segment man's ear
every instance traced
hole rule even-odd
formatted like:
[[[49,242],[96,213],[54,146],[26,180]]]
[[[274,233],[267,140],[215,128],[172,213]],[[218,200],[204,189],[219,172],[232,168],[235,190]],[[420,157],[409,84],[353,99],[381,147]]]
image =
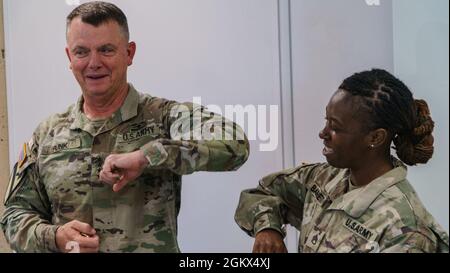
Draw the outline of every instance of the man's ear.
[[[383,146],[388,139],[388,132],[387,130],[382,128],[378,128],[378,129],[373,130],[369,133],[368,138],[368,146],[373,149],[373,148],[377,148]]]
[[[128,45],[127,49],[128,57],[128,66],[131,66],[133,63],[133,59],[136,52],[136,43],[134,42],[129,42]]]
[[[66,47],[65,50],[67,56],[69,60],[70,64],[69,68],[72,70],[72,65],[70,53],[68,47]]]

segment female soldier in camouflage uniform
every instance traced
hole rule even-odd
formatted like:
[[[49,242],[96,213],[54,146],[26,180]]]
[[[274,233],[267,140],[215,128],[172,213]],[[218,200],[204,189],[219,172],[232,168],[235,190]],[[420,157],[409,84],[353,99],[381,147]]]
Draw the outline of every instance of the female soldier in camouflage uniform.
[[[428,162],[433,153],[433,139],[432,132],[434,125],[425,100],[415,100],[407,87],[399,80],[384,70],[375,69],[355,74],[344,81],[337,92],[332,97],[326,109],[326,125],[319,135],[324,143],[323,153],[328,163],[304,165],[269,175],[263,178],[256,189],[250,189],[242,192],[235,219],[239,226],[250,235],[256,237],[253,252],[287,252],[283,240],[284,232],[283,225],[288,223],[300,230],[298,252],[448,252],[448,235],[425,209],[406,177],[407,170],[404,164],[411,165]],[[399,160],[391,156],[391,145],[393,141]]]

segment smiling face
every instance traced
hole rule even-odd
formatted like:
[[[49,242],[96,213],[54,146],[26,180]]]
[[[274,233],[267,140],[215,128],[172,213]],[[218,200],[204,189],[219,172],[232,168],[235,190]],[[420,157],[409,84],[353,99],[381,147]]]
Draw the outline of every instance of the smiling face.
[[[328,163],[333,166],[339,168],[347,168],[356,169],[365,162],[367,153],[369,149],[369,136],[367,130],[364,130],[361,114],[356,111],[356,100],[358,99],[347,92],[339,89],[331,98],[326,108],[326,123],[324,129],[319,133],[319,137],[323,140],[324,145],[323,154],[326,158]]]
[[[75,77],[82,89],[83,95],[93,97],[111,97],[121,90],[127,90],[127,69],[132,63],[135,51],[135,44],[127,41],[123,32],[117,22],[110,20],[96,27],[92,25],[82,22],[81,18],[78,17],[73,19],[68,27],[67,34],[67,45],[66,52],[70,61],[70,66]]]

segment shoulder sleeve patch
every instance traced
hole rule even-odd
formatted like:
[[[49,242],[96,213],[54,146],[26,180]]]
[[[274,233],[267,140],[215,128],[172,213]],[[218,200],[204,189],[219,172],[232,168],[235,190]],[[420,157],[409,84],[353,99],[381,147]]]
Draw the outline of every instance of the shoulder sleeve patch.
[[[23,173],[34,161],[31,156],[31,151],[30,146],[26,143],[24,143],[20,152],[18,160],[14,166],[11,173],[7,189],[6,190],[3,204],[6,205],[6,204],[21,183],[23,177]]]
[[[19,154],[19,157],[17,163],[17,173],[20,174],[32,163],[34,162],[34,157],[32,157],[31,151],[32,145],[31,141],[28,143],[24,143],[21,150]]]

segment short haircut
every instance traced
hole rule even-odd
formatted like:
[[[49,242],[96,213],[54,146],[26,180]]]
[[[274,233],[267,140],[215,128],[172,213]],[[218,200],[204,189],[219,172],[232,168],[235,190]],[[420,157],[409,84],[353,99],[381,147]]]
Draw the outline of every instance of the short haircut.
[[[128,24],[126,16],[120,8],[115,5],[111,3],[99,1],[92,2],[88,2],[80,5],[73,10],[67,17],[67,21],[66,30],[74,18],[80,17],[83,22],[92,25],[96,27],[102,24],[106,23],[110,21],[114,21],[118,23],[124,34],[127,41],[129,40],[129,31]]]

